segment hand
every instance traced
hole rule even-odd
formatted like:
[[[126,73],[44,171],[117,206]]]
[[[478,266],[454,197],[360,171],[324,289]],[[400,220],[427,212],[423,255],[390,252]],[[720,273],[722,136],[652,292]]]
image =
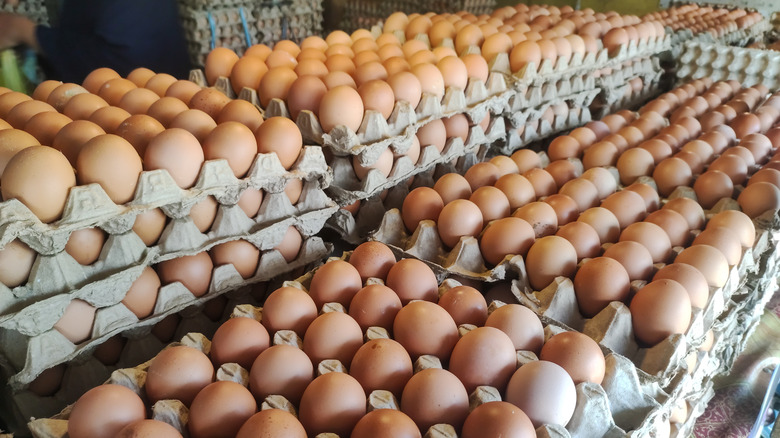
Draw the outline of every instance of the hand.
[[[9,13],[0,13],[0,50],[11,48],[21,44],[25,44],[37,50],[37,41],[35,37],[35,23],[23,16]]]

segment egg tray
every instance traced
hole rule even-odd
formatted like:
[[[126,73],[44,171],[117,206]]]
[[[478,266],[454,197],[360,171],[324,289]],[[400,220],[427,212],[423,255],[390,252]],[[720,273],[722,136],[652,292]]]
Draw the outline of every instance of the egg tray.
[[[661,415],[654,412],[660,409],[668,409],[666,402],[668,396],[651,383],[643,383],[632,364],[621,356],[607,353],[605,376],[603,384],[583,383],[577,386],[577,402],[573,416],[567,428],[546,425],[537,429],[538,436],[585,437],[604,435],[595,431],[625,434],[620,426],[628,430],[644,427],[654,428]],[[62,437],[67,430],[67,421],[70,411],[70,405],[52,418],[33,420],[28,424],[34,437]],[[186,436],[186,409],[179,401],[160,401],[152,407],[153,418],[167,422],[177,428]],[[120,369],[113,372],[108,382],[123,385],[132,389],[145,399],[143,385],[150,360],[131,369]],[[248,371],[235,364],[224,364],[217,373],[217,380],[231,380],[247,386]],[[387,391],[376,391],[368,396],[369,410],[382,407],[398,409],[399,402]],[[489,401],[502,400],[497,388],[481,387],[469,396],[472,408]],[[179,342],[170,345],[187,345],[209,354],[210,342],[203,334],[189,333]],[[247,305],[234,307],[232,317],[248,317],[261,320],[262,309]],[[262,410],[273,407],[287,409],[295,413],[290,403],[281,396],[270,396],[263,401]],[[317,365],[317,374],[346,371],[342,364],[333,360],[326,360]],[[454,429],[448,425],[434,425],[425,436],[456,437]],[[424,356],[415,363],[415,372],[432,367],[441,368],[441,362],[433,356]],[[282,343],[301,347],[300,338],[289,332],[290,336],[275,335],[273,341],[274,345]],[[313,275],[312,270],[296,280],[284,284],[305,290]],[[519,366],[536,359],[536,354],[519,350],[517,354]],[[387,333],[382,328],[365,332],[367,339],[387,337]],[[546,323],[545,339],[565,329]],[[461,284],[452,280],[445,280],[440,287],[440,293]],[[459,331],[462,336],[474,326],[462,325]],[[323,311],[338,311],[339,306],[326,306]],[[504,303],[493,302],[491,310]],[[346,252],[340,259],[349,258]],[[384,401],[378,406],[377,401]]]
[[[690,80],[707,77],[715,81],[735,79],[745,86],[755,85],[760,83],[772,90],[780,88],[780,52],[769,50],[744,48],[713,44],[701,43],[692,41],[685,43],[678,62],[677,77],[681,80]]]
[[[623,109],[639,108],[652,99],[663,93],[667,88],[664,74],[659,73],[655,79],[651,82],[646,82],[641,90],[635,92],[628,83],[614,88],[608,89],[604,88],[605,92],[594,99],[594,103],[591,107],[593,118],[599,120],[605,116],[616,112]]]
[[[677,57],[685,44],[689,42],[699,42],[705,44],[719,44],[737,46],[744,46],[751,40],[763,34],[772,28],[771,24],[768,20],[764,19],[759,22],[745,28],[729,32],[718,38],[713,37],[709,32],[701,32],[694,34],[691,29],[686,28],[675,31],[671,31],[671,28],[667,27],[667,33],[671,32],[672,37],[672,55]]]
[[[163,236],[158,245],[147,249],[134,232],[128,231],[121,235],[112,235],[105,246],[100,263],[110,265],[114,268],[96,277],[86,278],[83,274],[84,269],[65,251],[53,256],[39,256],[28,281],[28,289],[0,289],[3,307],[0,316],[0,327],[6,327],[10,321],[24,321],[37,313],[37,308],[43,303],[59,302],[65,305],[75,298],[85,299],[98,307],[116,303],[117,287],[123,292],[140,275],[144,268],[163,261],[206,251],[219,244],[238,239],[248,240],[262,251],[271,250],[280,243],[288,227],[294,225],[305,237],[316,234],[335,210],[336,206],[317,185],[316,180],[305,185],[297,210],[289,204],[289,199],[282,193],[268,199],[261,207],[259,224],[249,220],[238,206],[221,206],[210,232],[206,234],[200,233],[190,218],[172,220],[163,232]],[[138,260],[131,258],[136,254],[142,255]],[[285,206],[294,213],[285,212]],[[53,313],[62,313],[64,307]]]
[[[305,207],[297,208],[284,204],[283,191],[289,179],[309,180],[323,188],[330,184],[331,176],[320,147],[306,146],[291,170],[285,170],[274,153],[257,155],[247,177],[240,180],[235,178],[225,159],[204,162],[195,187],[184,190],[178,187],[166,169],[141,172],[135,198],[123,206],[114,204],[99,184],[80,185],[70,189],[62,218],[50,224],[43,223],[20,201],[12,199],[0,203],[0,248],[18,238],[40,255],[55,256],[63,251],[71,233],[81,229],[98,227],[112,235],[121,235],[131,231],[137,214],[159,208],[171,219],[185,219],[195,204],[212,195],[221,206],[234,206],[245,188],[262,189],[269,199],[264,201],[267,211],[252,220],[227,207],[223,212],[243,233],[248,232],[255,224],[274,221],[306,212],[306,208],[322,208],[328,206],[311,202]],[[162,254],[187,249],[184,242],[176,243],[171,239],[164,239],[159,246]],[[236,233],[225,219],[225,227],[212,235],[211,239],[230,237],[230,233]],[[30,296],[33,285],[16,287],[12,292],[15,296]],[[186,241],[199,240],[193,249],[209,240],[203,236]],[[9,295],[5,287],[0,284],[0,296]],[[109,273],[120,266],[105,265]],[[136,263],[142,255],[129,256]],[[100,275],[102,272],[86,272],[91,275]],[[315,198],[316,190],[310,190]],[[8,300],[0,297],[0,303]],[[91,269],[99,271],[100,267]]]
[[[189,306],[174,315],[179,320],[171,337],[163,341],[151,332],[154,326],[142,326],[137,329],[132,329],[114,336],[121,338],[124,343],[117,355],[118,359],[115,363],[104,363],[93,355],[101,345],[92,346],[67,363],[61,384],[55,394],[47,396],[40,396],[27,389],[13,389],[6,384],[0,393],[0,418],[16,436],[29,436],[30,432],[25,424],[32,418],[46,418],[55,415],[68,405],[73,403],[86,391],[107,381],[114,370],[135,366],[151,359],[168,344],[168,339],[179,339],[191,332],[199,332],[210,338],[219,326],[230,317],[233,308],[240,304],[258,304],[257,293],[252,285],[228,292],[224,295],[207,303]],[[222,310],[218,314],[212,313],[214,305],[222,305]]]
[[[603,47],[603,43],[598,39],[599,49],[597,53],[589,53],[584,56],[580,54],[574,54],[569,61],[559,57],[554,63],[548,59],[544,59],[538,67],[532,61],[516,72],[511,72],[515,81],[516,86],[541,85],[545,83],[565,80],[577,75],[583,76],[592,74],[595,70],[615,66],[630,60],[645,58],[672,49],[672,37],[667,34],[662,37],[657,37],[647,41],[632,41],[625,45],[621,45],[613,54]]]
[[[505,155],[510,155],[519,149],[526,147],[534,143],[549,139],[555,135],[586,124],[593,119],[590,107],[586,106],[571,107],[567,115],[555,115],[551,124],[546,118],[539,118],[534,120],[522,119],[522,113],[513,113],[517,116],[514,122],[509,122],[505,142],[496,145],[496,152]],[[598,94],[599,90],[595,90],[588,93],[594,100]]]
[[[12,388],[23,388],[43,371],[55,365],[71,360],[90,347],[101,343],[115,334],[134,328],[153,325],[165,317],[194,304],[202,303],[227,292],[249,284],[265,281],[323,258],[333,250],[317,236],[306,237],[297,258],[288,264],[277,250],[263,248],[256,273],[248,279],[242,278],[232,264],[215,266],[207,294],[197,298],[178,281],[161,287],[152,316],[140,320],[120,302],[132,281],[129,272],[124,275],[123,289],[119,289],[119,278],[111,289],[102,291],[104,295],[110,292],[113,296],[109,299],[99,296],[81,297],[87,301],[101,307],[96,312],[91,338],[77,345],[69,341],[58,331],[52,328],[69,301],[64,298],[56,297],[38,304],[35,308],[3,323],[0,332],[3,347],[0,351],[0,365]],[[324,223],[323,217],[318,228],[311,229],[304,225],[302,234],[316,234]],[[291,220],[276,230],[279,236],[296,221]],[[35,325],[30,323],[29,316],[36,316]],[[268,243],[269,237],[262,243]]]
[[[507,103],[513,93],[508,89],[503,74],[491,73],[486,84],[477,79],[470,79],[465,91],[454,87],[448,87],[441,99],[435,95],[424,93],[419,104],[414,109],[405,101],[397,101],[390,117],[386,120],[378,111],[366,110],[360,127],[356,133],[342,124],[337,126],[327,133],[323,131],[316,116],[310,111],[301,111],[296,121],[305,140],[328,147],[336,156],[358,156],[361,164],[365,166],[375,163],[383,151],[389,146],[395,153],[404,153],[411,144],[412,138],[421,127],[431,121],[464,113],[473,124],[477,124],[489,114],[501,114],[507,111]],[[290,117],[283,101],[273,98],[265,112],[266,117],[277,116]]]
[[[757,294],[745,286],[749,280],[774,275],[775,270],[761,271],[762,258],[773,252],[769,241],[771,232],[759,229],[756,246],[745,250],[739,264],[731,268],[727,283],[722,288],[711,288],[709,301],[704,309],[694,308],[690,325],[685,335],[672,335],[652,348],[641,348],[634,339],[630,313],[627,306],[620,302],[613,302],[591,319],[586,319],[580,314],[571,279],[560,277],[543,290],[534,292],[522,277],[513,281],[512,291],[520,302],[533,310],[539,315],[588,335],[609,350],[630,358],[647,377],[667,387],[679,375],[686,355],[703,341],[706,333],[720,317],[731,314],[727,311],[730,300],[749,298]],[[646,283],[636,280],[632,285],[631,296]],[[769,288],[763,288],[758,295],[768,300],[772,293],[765,293]]]
[[[376,194],[366,199],[361,200],[357,213],[354,214],[342,208],[338,210],[327,221],[325,226],[337,232],[342,240],[355,245],[365,242],[370,234],[382,223],[382,219],[387,210],[391,208],[400,208],[406,195],[413,189],[419,187],[432,187],[437,179],[445,173],[456,172],[462,173],[474,164],[481,161],[488,152],[490,148],[483,144],[476,152],[471,152],[459,158],[454,166],[451,162],[444,162],[417,174],[413,176],[411,183],[400,183],[387,189],[387,193]]]
[[[364,180],[357,179],[351,158],[335,155],[330,163],[333,170],[333,180],[327,191],[328,195],[340,205],[348,205],[358,200],[366,199],[385,190],[393,187],[413,176],[430,169],[439,164],[449,162],[469,154],[475,154],[485,145],[489,145],[504,138],[506,130],[503,117],[497,116],[491,118],[486,134],[479,125],[474,125],[469,128],[469,133],[465,143],[460,137],[452,137],[447,139],[443,151],[439,152],[434,145],[423,146],[416,164],[407,157],[403,156],[395,160],[389,175],[385,177],[379,170],[373,169],[369,170]]]
[[[213,47],[226,47],[240,54],[249,46],[247,39],[249,29],[245,27],[242,19],[248,22],[255,22],[254,8],[244,2],[238,2],[234,5],[219,5],[215,7],[214,4],[192,7],[179,0],[179,17],[187,44],[191,62],[196,65],[203,65],[207,55]]]

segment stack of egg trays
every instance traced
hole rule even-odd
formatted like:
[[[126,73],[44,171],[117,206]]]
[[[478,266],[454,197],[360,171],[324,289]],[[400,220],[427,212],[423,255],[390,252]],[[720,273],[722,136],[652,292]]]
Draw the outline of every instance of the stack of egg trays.
[[[3,1],[0,5],[0,12],[6,12],[23,15],[29,18],[37,24],[49,25],[50,19],[46,0],[25,0],[14,2]]]
[[[600,92],[596,99],[599,108],[592,108],[592,116],[597,120],[609,114],[625,108],[635,108],[639,106],[662,92],[664,84],[664,71],[661,67],[659,57],[653,56],[648,58],[632,60],[613,68],[610,74],[603,74],[596,79],[596,85]],[[642,90],[633,90],[629,81],[639,77],[642,81]]]
[[[361,200],[356,212],[351,212],[343,208],[336,211],[326,223],[325,227],[336,231],[343,240],[351,244],[357,245],[363,242],[381,226],[384,216],[388,210],[400,209],[406,196],[412,190],[418,187],[432,187],[441,175],[453,172],[463,173],[474,164],[483,161],[492,148],[490,144],[484,144],[477,151],[469,152],[456,160],[440,163],[431,168],[416,174],[405,183],[401,183],[391,187],[381,194],[376,194],[366,199]]]
[[[749,41],[754,40],[763,34],[772,29],[772,25],[766,18],[757,23],[744,29],[739,29],[729,32],[718,38],[713,37],[709,32],[700,32],[695,34],[689,29],[682,29],[673,32],[667,26],[667,32],[671,32],[672,36],[672,47],[671,52],[674,57],[679,57],[681,52],[684,50],[684,45],[689,42],[696,42],[704,44],[718,44],[736,46],[745,46]]]
[[[166,170],[142,171],[134,200],[122,206],[115,205],[97,183],[71,188],[62,219],[52,224],[42,224],[23,204],[14,199],[0,203],[0,246],[19,238],[39,254],[27,283],[10,290],[0,284],[0,367],[14,389],[23,388],[45,369],[76,357],[83,350],[127,329],[154,324],[166,316],[190,305],[203,302],[248,283],[263,281],[321,258],[329,252],[326,244],[316,235],[338,206],[323,192],[332,179],[320,146],[305,146],[291,170],[284,170],[276,154],[258,154],[246,178],[236,179],[225,160],[211,160],[204,163],[196,185],[187,191],[179,188]],[[232,265],[215,266],[208,292],[197,299],[179,282],[166,285],[160,289],[153,315],[140,321],[120,301],[144,269],[159,262],[205,251],[218,244],[244,238],[262,251],[258,268],[252,277],[244,280]],[[73,299],[82,299],[97,308],[91,339],[75,346],[53,327]],[[82,267],[63,250],[71,231],[98,226],[109,234],[99,260],[91,267]],[[132,229],[137,214],[159,207],[170,219],[158,243],[147,248]],[[208,196],[213,196],[219,203],[217,217],[208,234],[201,233],[189,217],[190,208]],[[298,258],[288,263],[276,249],[289,226],[295,226],[304,239]],[[249,218],[236,203],[242,191],[248,187],[262,189],[265,195],[257,217]],[[303,193],[294,207],[283,191],[289,179],[304,180]]]
[[[252,33],[249,26],[256,21],[253,2],[241,1],[215,2],[208,0],[179,0],[179,15],[188,45],[190,60],[193,65],[201,66],[205,64],[205,58],[214,47],[224,47],[229,48],[240,55],[251,43]]]
[[[757,84],[763,84],[773,90],[780,88],[780,52],[770,50],[745,48],[691,41],[685,43],[678,61],[677,77],[683,80],[691,80],[704,77],[710,78],[714,81],[735,79],[746,86]]]
[[[666,396],[662,402],[647,405],[648,418],[666,418],[674,407],[686,400],[690,406],[688,421],[675,426],[676,436],[685,437],[712,396],[712,378],[728,371],[741,351],[758,322],[765,305],[777,289],[777,277],[780,272],[780,256],[776,251],[780,235],[780,219],[775,212],[768,212],[755,220],[757,234],[755,246],[744,251],[742,261],[731,269],[727,285],[713,290],[706,309],[695,309],[687,334],[671,336],[652,348],[639,348],[633,338],[630,312],[625,304],[614,302],[592,319],[584,320],[579,312],[571,280],[561,277],[542,291],[532,291],[527,282],[524,262],[521,256],[509,256],[493,269],[486,269],[476,238],[465,237],[449,252],[442,246],[433,222],[422,221],[411,237],[406,233],[398,210],[390,210],[385,215],[379,230],[370,238],[388,243],[398,258],[413,257],[425,261],[440,278],[452,275],[484,281],[512,279],[512,291],[519,302],[535,311],[546,324],[585,333],[598,342],[603,350],[630,363],[642,382],[661,390]],[[615,419],[604,418],[598,431],[569,424],[571,436],[603,436],[615,425],[625,430],[632,430],[623,416],[637,408],[621,406],[622,400],[608,399]],[[724,209],[737,209],[735,200],[722,199],[712,210],[706,212],[708,217]],[[710,328],[714,334],[714,344],[708,352],[698,350]],[[691,190],[680,189],[670,196],[695,196]],[[588,409],[597,411],[601,401],[593,400]],[[630,436],[649,436],[653,427]],[[645,282],[634,282],[631,287],[635,293]],[[652,179],[642,179],[646,183],[652,183]],[[683,248],[673,248],[678,253]]]
[[[289,0],[280,2],[272,1],[252,2],[254,21],[249,23],[253,39],[252,44],[264,44],[272,46],[275,42],[286,39],[298,42],[309,36],[322,34],[323,18],[323,8],[321,0]]]
[[[581,383],[576,386],[577,401],[573,415],[566,428],[555,425],[541,425],[536,431],[539,437],[567,437],[625,436],[627,431],[634,431],[631,436],[649,436],[657,430],[662,429],[672,407],[669,394],[660,389],[656,383],[645,381],[630,361],[623,357],[605,350],[606,368],[603,384]],[[32,420],[28,425],[34,438],[65,438],[70,406],[51,418]],[[179,401],[160,401],[152,407],[152,418],[169,423],[181,431],[186,431],[186,409]],[[106,383],[122,384],[132,389],[144,398],[144,381],[151,360],[132,368],[115,370]],[[230,380],[247,385],[248,371],[235,364],[225,364],[216,372],[217,380]],[[370,410],[384,408],[399,409],[399,401],[383,390],[367,395]],[[473,406],[502,399],[497,388],[482,386],[469,395]],[[188,333],[181,341],[170,345],[187,345],[208,354],[211,344],[207,337],[199,333]],[[248,317],[262,320],[262,308],[241,304],[234,309],[232,317]],[[316,373],[342,372],[346,369],[338,361],[326,360],[316,365]],[[286,408],[291,405],[281,396],[270,396],[261,402],[260,409]],[[284,285],[307,290],[316,268],[293,281],[285,282]],[[441,367],[440,361],[432,356],[424,356],[415,362],[415,372],[432,367]],[[426,436],[457,437],[453,428],[448,425],[435,425]],[[546,339],[568,329],[541,317]],[[299,338],[279,333],[274,336],[272,344],[288,344],[300,347]],[[438,278],[440,295],[462,283],[446,276]],[[520,350],[516,352],[518,367],[538,359],[533,352]],[[366,340],[386,336],[386,330],[369,328],[366,332]],[[324,304],[322,311],[342,311],[343,307],[337,304]],[[461,336],[475,327],[462,324],[459,328]],[[495,302],[490,305],[491,311],[504,303]],[[344,253],[340,259],[348,260],[349,253]]]
[[[96,358],[96,349],[101,345],[93,345],[81,352],[77,357],[62,366],[66,367],[59,389],[51,396],[40,396],[26,389],[16,390],[7,385],[3,387],[0,397],[0,417],[10,429],[20,435],[30,434],[25,424],[32,418],[45,418],[55,415],[68,405],[73,403],[86,391],[105,382],[114,370],[135,366],[152,358],[167,345],[170,340],[183,338],[187,333],[196,332],[211,337],[219,326],[230,317],[233,307],[242,304],[259,305],[264,294],[261,284],[241,287],[206,303],[192,305],[165,318],[174,322],[164,338],[153,331],[156,326],[146,325],[131,329],[113,336],[106,342],[115,342],[119,344],[118,360],[114,363],[107,363]],[[163,325],[169,321],[162,320]]]
[[[306,143],[320,144],[332,153],[333,182],[327,192],[340,205],[348,205],[360,199],[366,199],[405,180],[415,174],[473,151],[481,145],[505,139],[505,129],[503,117],[512,91],[506,84],[505,76],[500,73],[491,73],[486,84],[477,79],[470,79],[465,90],[452,87],[446,88],[443,98],[425,92],[415,110],[406,101],[398,101],[391,115],[387,121],[378,111],[366,110],[360,127],[356,133],[342,125],[337,126],[328,133],[324,133],[315,115],[309,110],[301,111],[296,121]],[[364,166],[372,165],[388,147],[394,152],[403,153],[408,150],[418,129],[431,121],[451,116],[464,113],[472,125],[467,141],[449,141],[442,152],[430,145],[423,145],[417,164],[406,158],[397,159],[387,178],[376,170],[371,170],[363,182],[357,178],[353,170],[353,156]],[[290,117],[283,100],[273,99],[265,110],[266,117],[279,116]],[[485,132],[478,125],[489,113],[492,120]]]

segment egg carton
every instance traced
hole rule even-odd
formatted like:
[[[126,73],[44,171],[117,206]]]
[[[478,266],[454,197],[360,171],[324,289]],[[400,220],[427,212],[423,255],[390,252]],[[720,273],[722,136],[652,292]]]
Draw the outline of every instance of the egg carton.
[[[562,427],[545,425],[536,430],[539,436],[583,437],[604,435],[594,431],[608,431],[613,434],[636,428],[654,428],[660,415],[650,416],[654,411],[663,407],[668,396],[658,389],[655,384],[641,381],[634,367],[628,360],[617,355],[608,353],[606,357],[606,370],[603,385],[583,383],[577,386],[577,403],[572,419],[566,429]],[[66,407],[59,414],[47,419],[32,420],[29,425],[34,437],[62,437],[66,430],[70,407]],[[121,369],[113,372],[107,383],[121,384],[134,390],[144,399],[145,393],[143,389],[146,371],[151,360],[131,369]],[[186,408],[176,401],[159,403],[152,407],[153,418],[168,422],[186,435]],[[232,380],[247,386],[248,371],[235,364],[224,364],[217,373],[217,380]],[[368,395],[369,410],[382,407],[398,408],[399,402],[387,391],[377,391]],[[479,387],[470,397],[472,408],[489,401],[501,400],[500,390],[490,387]],[[187,345],[199,349],[208,355],[211,343],[201,334],[189,333],[179,342],[170,345]],[[262,309],[251,306],[236,306],[233,317],[248,317],[261,320]],[[317,375],[329,372],[346,372],[346,368],[337,361],[327,360],[317,364]],[[294,407],[282,397],[271,396],[263,401],[262,408],[289,408],[294,413]],[[456,437],[454,429],[448,425],[434,425],[426,436]],[[441,368],[441,362],[433,356],[424,356],[415,363],[415,371],[433,367]],[[313,275],[312,270],[296,280],[284,284],[305,290]],[[533,352],[517,351],[518,367],[537,359]],[[300,347],[300,339],[295,336],[288,337],[274,336],[273,344],[284,343]],[[366,331],[367,339],[387,337],[387,332],[381,329]],[[457,281],[445,280],[439,289],[442,293],[452,287],[460,285]],[[562,331],[559,327],[548,325],[545,330],[546,338]],[[473,326],[463,325],[459,331],[461,335],[467,333]],[[501,306],[502,302],[493,302],[491,309]],[[324,309],[339,311],[336,307],[325,305]],[[376,404],[379,400],[383,401],[381,406]],[[346,253],[340,259],[349,257]]]
[[[570,60],[559,58],[554,62],[548,59],[543,60],[538,66],[531,62],[524,66],[520,71],[512,73],[517,86],[530,85],[541,85],[548,82],[556,82],[578,75],[588,75],[600,69],[619,65],[624,62],[635,59],[646,58],[659,53],[670,50],[672,42],[671,36],[667,34],[665,36],[653,38],[647,41],[632,41],[626,45],[621,45],[618,50],[610,54],[599,39],[599,52],[584,55],[574,54]]]
[[[400,208],[406,195],[413,189],[419,187],[432,187],[437,179],[443,174],[454,172],[463,173],[474,164],[483,160],[491,148],[483,145],[477,151],[468,153],[453,161],[440,163],[411,177],[406,184],[400,183],[387,189],[386,191],[361,200],[360,205],[356,213],[352,213],[343,208],[339,209],[326,223],[325,227],[336,231],[341,239],[351,244],[357,245],[367,240],[368,236],[381,225],[383,216],[390,208]]]
[[[653,82],[664,72],[660,65],[660,58],[653,56],[653,57],[630,61],[618,67],[602,70],[601,74],[595,79],[595,86],[603,90],[623,85],[632,79],[639,77],[645,82]]]
[[[637,91],[632,90],[631,86],[628,84],[609,89],[610,91],[604,95],[599,95],[591,107],[593,119],[599,120],[605,116],[623,109],[639,108],[650,100],[661,94],[667,89],[663,73],[659,73],[651,82],[646,82],[641,90]]]
[[[252,24],[253,36],[252,44],[263,44],[272,45],[281,40],[286,39],[298,42],[309,36],[322,34],[323,27],[323,6],[320,0],[294,0],[280,5],[270,4],[256,4],[255,15],[258,19]]]
[[[171,339],[179,339],[191,332],[198,332],[210,338],[221,324],[230,316],[234,307],[241,304],[259,305],[258,294],[260,284],[240,288],[229,292],[206,303],[190,306],[162,320],[163,325],[169,317],[177,320],[171,333],[162,338],[152,330],[157,326],[144,326],[115,335],[102,344],[89,347],[72,360],[62,365],[65,369],[61,383],[55,394],[44,396],[38,395],[26,388],[22,389],[13,389],[9,386],[4,386],[0,395],[0,418],[17,437],[31,435],[26,423],[32,418],[46,418],[55,415],[68,405],[73,403],[86,391],[107,381],[110,377],[112,372],[118,369],[132,367],[149,360],[165,347]],[[115,363],[96,358],[96,351],[107,346],[110,342],[119,342],[113,356]]]
[[[396,159],[387,178],[378,170],[369,170],[364,180],[359,180],[355,174],[352,159],[341,156],[334,156],[331,163],[333,171],[333,181],[327,190],[329,196],[341,205],[349,205],[357,200],[366,199],[385,190],[395,186],[415,175],[430,169],[439,164],[449,162],[465,155],[477,153],[481,147],[503,139],[506,131],[503,117],[498,116],[491,119],[487,132],[483,132],[479,125],[471,126],[465,144],[460,137],[452,137],[448,139],[442,152],[432,145],[424,146],[416,163],[412,163],[408,157],[401,157]]]
[[[28,294],[20,294],[18,289],[12,290],[19,295],[4,295],[4,312],[0,317],[0,327],[7,327],[10,321],[38,321],[40,317],[30,318],[38,314],[37,305],[56,302],[66,306],[73,298],[95,300],[95,305],[107,305],[105,300],[114,301],[117,287],[126,292],[125,283],[134,281],[146,267],[163,261],[206,251],[219,244],[240,238],[252,241],[261,251],[269,250],[279,244],[288,226],[295,225],[305,237],[316,234],[337,207],[328,199],[315,180],[306,184],[297,207],[293,207],[284,193],[268,196],[262,205],[256,222],[247,218],[238,206],[220,206],[210,233],[205,234],[200,232],[189,217],[174,219],[168,223],[158,244],[150,248],[145,247],[135,233],[131,231],[110,237],[100,263],[114,268],[91,280],[80,275],[82,268],[68,253],[61,252],[53,256],[40,256],[28,282],[33,285],[52,283],[48,288],[26,290]],[[141,260],[124,258],[139,252],[144,247]],[[62,314],[64,307],[53,312]],[[112,298],[106,296],[109,289]],[[122,291],[119,300],[124,296]]]
[[[703,309],[694,308],[690,325],[685,335],[672,335],[651,348],[641,348],[633,338],[630,313],[627,306],[620,302],[613,302],[591,319],[584,318],[579,311],[571,279],[560,277],[543,290],[536,292],[521,277],[513,281],[512,291],[519,301],[540,315],[589,335],[607,349],[630,358],[638,367],[651,378],[665,386],[670,384],[680,372],[687,354],[702,342],[706,333],[721,316],[725,314],[730,300],[755,293],[744,286],[748,279],[768,275],[759,269],[761,258],[768,253],[771,232],[759,229],[754,247],[746,249],[739,264],[731,267],[727,282],[723,287],[711,289],[707,306]],[[636,280],[632,285],[632,295],[645,284]]]
[[[709,76],[714,81],[734,79],[746,86],[754,85],[760,83],[773,90],[780,88],[780,52],[769,50],[741,48],[722,45],[693,42],[686,42],[683,47],[678,64],[677,77],[682,80],[691,80]]]
[[[194,304],[199,304],[245,285],[265,281],[308,264],[329,254],[332,248],[315,235],[324,225],[326,217],[313,218],[291,218],[278,222],[274,226],[257,235],[249,235],[246,239],[261,250],[260,261],[254,275],[246,279],[242,278],[231,264],[218,266],[214,268],[207,294],[197,298],[179,282],[168,284],[160,288],[152,316],[139,320],[121,301],[132,282],[141,272],[141,267],[118,273],[111,284],[106,284],[102,290],[87,287],[66,296],[57,296],[32,305],[0,324],[0,335],[3,347],[0,351],[0,365],[12,388],[22,388],[47,368],[74,359],[83,351],[101,343],[115,334],[134,328],[153,325],[169,315]],[[72,298],[80,298],[98,308],[90,339],[75,346],[53,327]],[[289,226],[296,226],[305,239],[296,259],[288,263],[274,247],[278,244]]]
[[[524,119],[522,113],[514,113],[515,119],[509,123],[506,141],[495,148],[497,152],[504,155],[510,155],[517,150],[528,146],[534,143],[549,139],[555,135],[586,124],[593,119],[590,107],[585,105],[578,107],[571,107],[568,115],[556,114],[551,124],[546,118]],[[596,97],[599,90],[588,92],[588,97],[593,96],[590,101]]]
[[[38,254],[30,279],[24,284],[11,289],[0,283],[0,316],[16,311],[28,303],[78,288],[127,268],[195,252],[240,236],[257,232],[278,220],[306,214],[315,215],[317,210],[330,211],[336,206],[322,191],[330,182],[331,176],[320,147],[312,146],[304,148],[292,170],[284,170],[275,154],[258,154],[246,178],[237,180],[225,160],[211,160],[204,163],[197,184],[191,189],[183,190],[176,185],[166,169],[141,172],[134,200],[124,205],[115,205],[99,184],[77,186],[71,189],[62,219],[50,224],[44,224],[20,201],[13,199],[0,203],[0,247],[19,238]],[[81,266],[63,251],[72,231],[99,226],[109,237],[98,261],[89,267]],[[147,248],[132,229],[137,214],[159,207],[170,220],[156,246]],[[220,205],[218,215],[220,219],[208,233],[200,233],[189,217],[190,208],[212,195]],[[266,195],[259,214],[250,219],[236,205],[242,192],[249,187],[264,190]],[[298,206],[292,206],[284,191],[287,181],[293,179],[305,181],[306,196],[302,196]]]
[[[248,2],[237,2],[233,5],[222,4],[216,5],[212,2],[186,1],[179,0],[179,16],[188,46],[191,62],[195,65],[204,65],[205,57],[213,47],[227,47],[240,54],[252,44],[249,24],[257,20],[254,16],[255,8]]]

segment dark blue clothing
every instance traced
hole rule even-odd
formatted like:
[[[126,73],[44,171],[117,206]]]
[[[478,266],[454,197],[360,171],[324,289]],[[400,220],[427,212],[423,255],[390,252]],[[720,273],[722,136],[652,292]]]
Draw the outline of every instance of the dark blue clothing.
[[[186,78],[190,69],[186,42],[179,19],[176,0],[67,0],[62,3],[59,18],[59,24],[55,27],[37,26],[36,34],[41,51],[51,71],[51,78],[69,82],[81,83],[88,73],[97,68],[111,67],[124,77],[136,67],[146,67],[158,73],[168,73],[180,79]]]

